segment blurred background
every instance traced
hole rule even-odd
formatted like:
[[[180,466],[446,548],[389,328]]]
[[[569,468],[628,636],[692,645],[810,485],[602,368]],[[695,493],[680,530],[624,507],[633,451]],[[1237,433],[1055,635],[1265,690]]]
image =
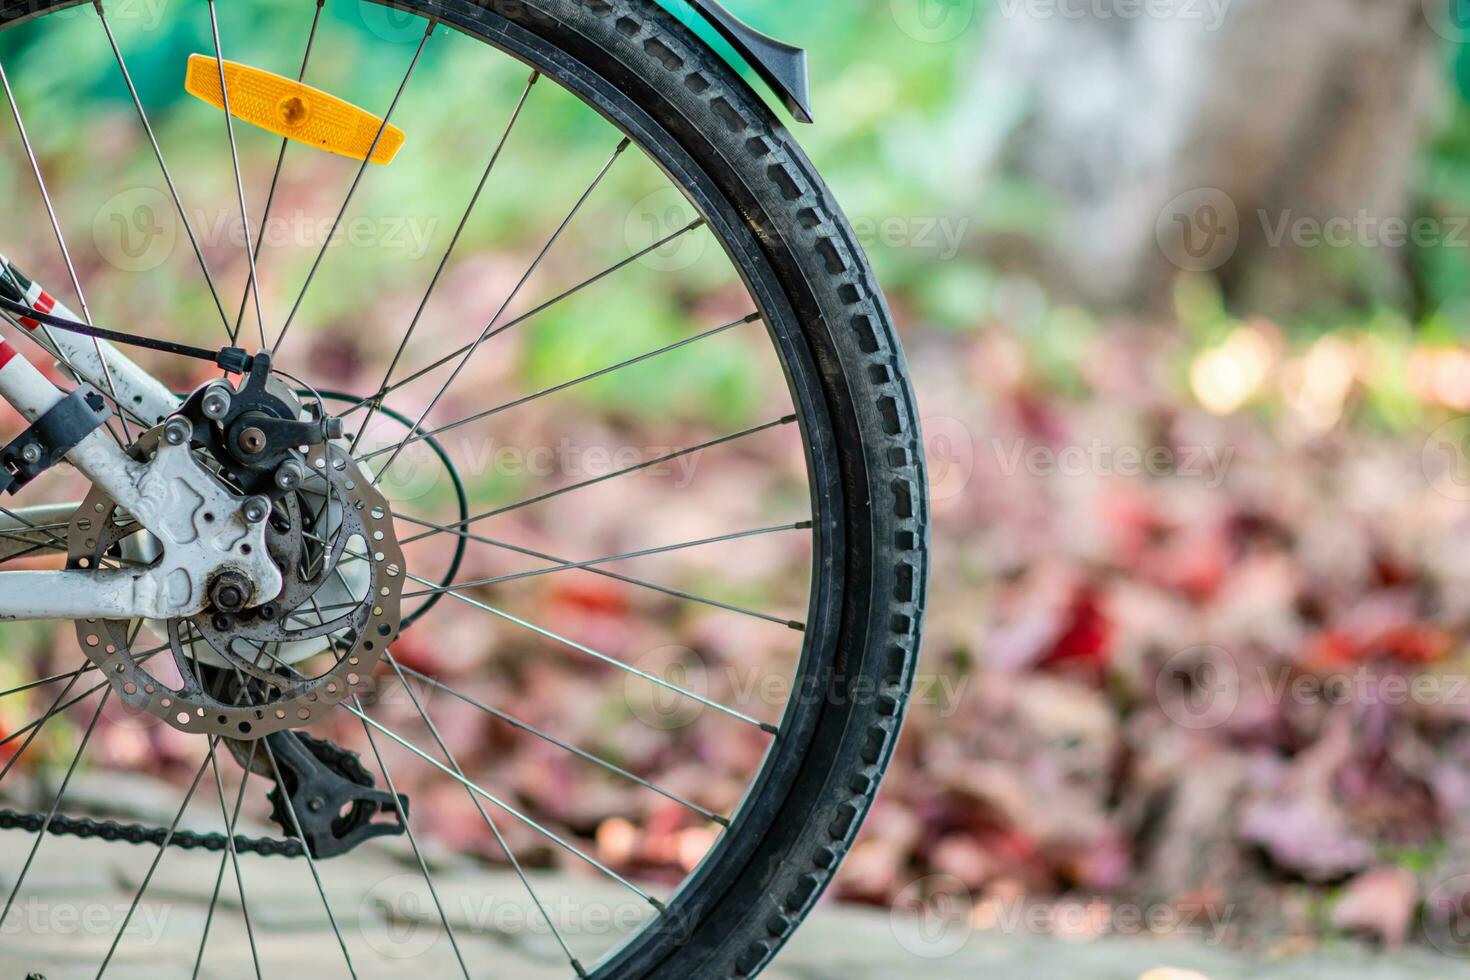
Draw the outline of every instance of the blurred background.
[[[925,423],[935,524],[933,582],[921,672],[896,762],[831,898],[942,920],[901,942],[914,956],[944,956],[956,934],[1014,931],[1016,909],[1040,910],[1029,931],[1075,940],[1160,933],[1269,960],[1335,947],[1470,956],[1470,660],[1470,521],[1470,10],[1449,0],[901,0],[836,5],[740,0],[730,6],[770,33],[810,47],[817,125],[797,132],[866,245],[900,327]],[[90,7],[4,32],[0,45],[99,322],[166,325],[180,340],[214,336],[216,312]],[[412,317],[525,72],[453,34],[437,40],[395,118],[410,135],[393,181],[365,180],[350,214],[378,215],[334,242],[302,309],[295,353],[316,383],[345,392],[371,391],[399,336],[373,325]],[[789,412],[779,370],[757,326],[538,403],[448,447],[479,512]],[[765,744],[756,734],[584,665],[499,625],[442,611],[399,644],[400,657],[724,813],[736,804]],[[555,306],[480,360],[441,420],[539,389],[745,315],[747,300],[719,248],[702,230],[656,250],[622,276]],[[528,546],[597,555],[802,518],[807,507],[799,438],[780,429],[672,466],[508,516],[497,533]],[[493,592],[498,604],[765,719],[778,717],[800,639],[774,624],[713,607],[690,610],[586,574],[539,577]],[[431,362],[496,305],[616,141],[603,121],[556,90],[541,92],[534,140],[510,141],[400,375]],[[710,825],[443,697],[433,710],[476,774],[638,880],[676,883],[715,839]],[[110,9],[138,86],[234,320],[248,275],[219,119],[180,91],[183,58],[210,48],[207,21],[167,0],[127,0]],[[687,225],[694,212],[641,158],[613,172],[511,315]],[[802,614],[809,549],[776,534],[618,567],[784,617]],[[348,160],[289,155],[259,267],[272,330],[286,315],[355,169]],[[312,82],[366,106],[383,106],[422,32],[422,22],[369,4],[329,3]],[[120,798],[108,771],[187,783],[198,748],[167,727],[111,714],[99,739],[96,798]],[[23,153],[8,135],[0,159],[0,193],[14,203],[0,248],[69,303],[72,294]],[[303,5],[271,0],[279,19],[220,7],[227,55],[294,76],[304,34]],[[12,626],[0,638],[3,688],[66,666],[77,654],[71,633]],[[422,812],[440,846],[504,864],[463,793],[450,784]],[[433,458],[414,453],[389,481],[396,500],[450,506]],[[239,133],[256,216],[280,145],[264,133]],[[66,764],[84,713],[39,739],[34,757]],[[516,829],[510,842],[532,867],[567,866],[565,854]],[[516,572],[506,555],[473,548],[460,581]],[[19,730],[44,704],[0,700],[0,729]],[[203,380],[173,360],[141,358],[183,388]],[[388,696],[377,707],[409,727],[415,706]],[[411,566],[443,568],[445,551],[425,544]],[[412,418],[428,403],[429,386],[396,406]]]

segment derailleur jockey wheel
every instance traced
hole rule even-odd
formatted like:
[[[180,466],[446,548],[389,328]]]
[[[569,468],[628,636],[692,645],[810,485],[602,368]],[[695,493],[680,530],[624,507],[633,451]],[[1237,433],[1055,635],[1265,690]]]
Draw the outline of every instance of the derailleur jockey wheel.
[[[328,441],[291,450],[280,464],[294,474],[274,496],[252,498],[269,509],[266,541],[284,582],[280,594],[241,602],[245,592],[222,573],[212,587],[213,606],[196,616],[165,621],[83,620],[75,623],[83,652],[100,668],[127,706],[156,716],[180,731],[246,740],[310,725],[337,704],[367,687],[383,651],[397,635],[406,563],[394,534],[390,505],[343,447]],[[69,524],[68,568],[102,568],[105,559],[146,563],[158,545],[102,491],[94,487]],[[194,437],[195,453],[229,485],[245,482],[230,460],[215,458],[205,438]],[[140,460],[155,450],[165,426],[145,432],[133,449]],[[191,499],[173,499],[172,507],[197,506]],[[152,659],[162,654],[171,671],[161,669]]]

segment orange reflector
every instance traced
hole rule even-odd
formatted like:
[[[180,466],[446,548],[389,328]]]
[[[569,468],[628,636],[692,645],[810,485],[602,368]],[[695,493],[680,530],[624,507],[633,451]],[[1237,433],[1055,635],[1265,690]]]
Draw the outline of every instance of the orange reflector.
[[[397,126],[384,126],[382,119],[337,97],[291,79],[246,65],[223,61],[231,115],[280,136],[336,154],[362,161],[372,149],[371,163],[389,164],[404,143],[405,135]],[[189,57],[185,91],[219,109],[224,109],[218,64],[213,57],[195,53]]]

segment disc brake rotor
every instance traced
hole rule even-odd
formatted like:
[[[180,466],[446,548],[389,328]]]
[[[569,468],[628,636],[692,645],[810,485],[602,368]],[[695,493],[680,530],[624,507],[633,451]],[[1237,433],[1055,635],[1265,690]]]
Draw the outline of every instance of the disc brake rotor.
[[[312,446],[305,459],[309,474],[301,489],[281,499],[271,517],[267,544],[285,580],[280,594],[234,615],[214,610],[161,624],[166,637],[138,652],[134,649],[142,624],[124,620],[78,620],[75,627],[83,650],[131,708],[151,713],[183,732],[251,739],[310,724],[332,707],[367,687],[382,653],[398,633],[405,563],[394,533],[390,506],[342,446]],[[69,568],[96,569],[119,557],[123,541],[143,531],[110,497],[94,486],[68,527]],[[334,660],[331,666],[316,672],[297,670],[280,651],[310,642]],[[146,663],[166,651],[183,683],[167,684]],[[145,455],[156,445],[162,427],[141,436],[136,449]]]

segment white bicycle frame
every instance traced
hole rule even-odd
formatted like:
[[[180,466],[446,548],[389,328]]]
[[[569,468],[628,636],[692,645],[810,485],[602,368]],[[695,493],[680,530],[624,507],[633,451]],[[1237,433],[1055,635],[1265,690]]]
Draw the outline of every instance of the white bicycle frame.
[[[78,556],[67,571],[0,571],[0,620],[171,618],[196,615],[209,605],[208,584],[221,572],[229,569],[246,577],[257,595],[274,596],[283,585],[280,573],[268,556],[264,521],[249,522],[242,512],[244,502],[196,462],[186,437],[178,445],[161,438],[149,459],[133,460],[102,426],[68,452],[64,458],[155,538],[162,555],[145,568],[94,568],[91,556]],[[159,424],[176,412],[180,401],[168,389],[110,343],[44,328],[25,318],[21,327],[79,379],[110,395],[133,417]],[[32,424],[66,397],[39,368],[6,341],[0,338],[0,395]],[[6,535],[0,558],[68,539],[78,504],[63,504],[14,512],[0,528]],[[77,317],[34,285],[26,303],[70,320]],[[58,534],[44,528],[66,522],[69,531]]]

